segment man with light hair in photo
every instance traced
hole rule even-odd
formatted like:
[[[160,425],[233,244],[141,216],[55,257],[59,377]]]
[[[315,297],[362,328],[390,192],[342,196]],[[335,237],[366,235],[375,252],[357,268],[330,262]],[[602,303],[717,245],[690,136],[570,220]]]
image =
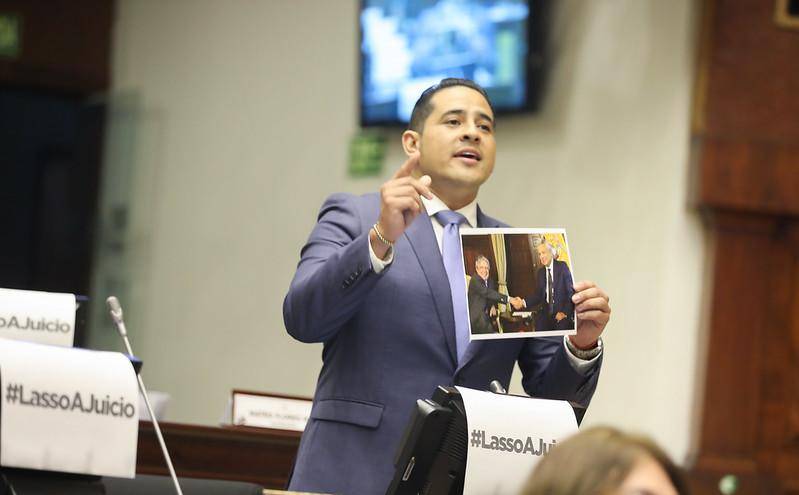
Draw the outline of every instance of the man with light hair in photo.
[[[515,310],[524,309],[537,310],[535,318],[535,331],[563,330],[570,330],[575,328],[574,313],[574,303],[572,299],[574,292],[572,275],[567,263],[558,260],[558,251],[549,241],[543,240],[536,248],[537,255],[541,266],[536,274],[536,281],[534,293],[522,300],[514,300],[510,301]]]

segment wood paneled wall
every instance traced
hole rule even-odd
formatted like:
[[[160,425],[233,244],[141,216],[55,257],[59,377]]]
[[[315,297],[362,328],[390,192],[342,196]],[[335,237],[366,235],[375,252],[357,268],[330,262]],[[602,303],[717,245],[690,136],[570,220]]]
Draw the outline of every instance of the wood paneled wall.
[[[740,483],[736,493],[799,493],[799,31],[778,26],[774,20],[776,0],[705,0],[693,132],[695,175],[695,201],[705,213],[707,227],[715,237],[709,339],[699,441],[690,476],[696,493],[719,493],[718,482],[723,475],[734,474]]]
[[[78,94],[89,94],[107,89],[110,84],[110,61],[114,6],[114,0],[0,0],[0,13],[18,16],[21,20],[21,52],[16,58],[0,57],[0,84]]]

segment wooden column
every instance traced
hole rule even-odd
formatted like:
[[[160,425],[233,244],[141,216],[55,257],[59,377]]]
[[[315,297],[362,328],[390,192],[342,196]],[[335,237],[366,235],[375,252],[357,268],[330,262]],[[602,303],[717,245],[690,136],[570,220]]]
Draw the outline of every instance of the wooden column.
[[[709,342],[698,448],[690,476],[696,493],[719,493],[718,482],[723,475],[734,474],[740,482],[737,494],[799,492],[799,31],[783,28],[775,22],[776,0],[711,0],[705,1],[693,131],[697,205],[706,213],[707,225],[715,240]]]

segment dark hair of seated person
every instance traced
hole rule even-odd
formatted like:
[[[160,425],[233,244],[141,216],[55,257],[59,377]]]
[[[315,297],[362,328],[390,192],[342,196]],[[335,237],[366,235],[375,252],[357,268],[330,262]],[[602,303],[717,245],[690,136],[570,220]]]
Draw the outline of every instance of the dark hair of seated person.
[[[538,463],[521,494],[526,495],[614,495],[618,494],[659,495],[660,492],[644,489],[622,492],[622,486],[633,471],[643,461],[650,460],[655,462],[663,471],[674,489],[673,494],[686,495],[690,493],[681,469],[673,463],[665,452],[647,437],[625,433],[614,428],[606,427],[593,427],[582,431],[558,444]]]

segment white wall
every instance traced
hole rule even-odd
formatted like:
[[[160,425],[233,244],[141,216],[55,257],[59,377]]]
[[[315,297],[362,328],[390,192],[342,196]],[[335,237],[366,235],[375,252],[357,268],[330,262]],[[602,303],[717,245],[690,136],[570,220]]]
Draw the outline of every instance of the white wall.
[[[335,191],[374,191],[402,160],[398,134],[393,136],[383,178],[353,180],[346,176],[348,142],[357,130],[357,0],[170,1],[121,0],[118,4],[113,65],[114,93],[137,102],[123,125],[111,119],[108,170],[130,161],[132,206],[127,258],[128,312],[134,347],[145,361],[144,376],[150,388],[167,391],[175,397],[168,415],[171,420],[215,424],[233,387],[311,396],[320,363],[321,346],[294,343],[283,331],[281,304],[300,251],[324,196]],[[613,316],[605,337],[607,348],[601,382],[585,423],[611,423],[651,433],[680,459],[687,453],[692,425],[700,327],[700,297],[705,243],[696,213],[687,207],[688,136],[696,16],[690,1],[625,0],[561,1],[555,33],[558,57],[545,107],[538,115],[501,119],[498,130],[499,150],[495,175],[482,191],[480,201],[486,211],[516,226],[562,226],[568,228],[577,277],[598,280],[611,296]],[[96,336],[97,345],[110,346],[108,341]]]

